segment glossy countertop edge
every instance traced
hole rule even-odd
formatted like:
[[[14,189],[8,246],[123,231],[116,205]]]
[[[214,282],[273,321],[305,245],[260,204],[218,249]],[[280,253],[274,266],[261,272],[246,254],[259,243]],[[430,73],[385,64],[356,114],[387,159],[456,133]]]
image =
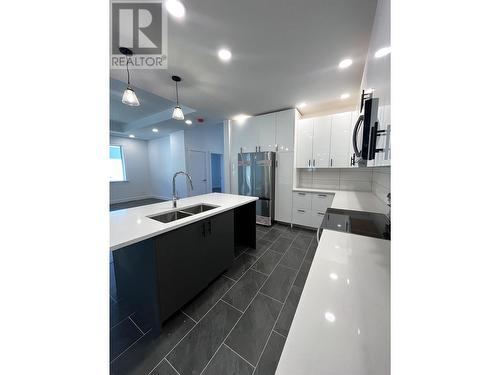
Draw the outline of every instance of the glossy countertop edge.
[[[208,194],[182,198],[177,201],[177,208],[173,208],[172,201],[169,201],[119,210],[110,212],[110,250],[113,251],[130,245],[159,235],[181,227],[235,208],[258,200],[258,197],[244,196],[221,193],[210,193]],[[172,211],[181,210],[201,203],[206,204],[219,206],[217,208],[167,223],[162,223],[148,217]],[[113,241],[113,233],[119,232],[123,233],[128,232],[133,228],[138,229],[137,225],[143,225],[139,234],[120,236],[126,238],[119,238]]]
[[[276,370],[277,375],[329,374],[378,375],[390,373],[390,241],[336,231],[324,230],[315,255]],[[331,313],[330,321],[327,320],[327,313]]]
[[[372,192],[357,191],[337,190],[310,189],[306,188],[293,188],[293,192],[305,192],[316,193],[335,194],[330,208],[350,210],[386,214],[389,212],[389,206],[379,198]]]

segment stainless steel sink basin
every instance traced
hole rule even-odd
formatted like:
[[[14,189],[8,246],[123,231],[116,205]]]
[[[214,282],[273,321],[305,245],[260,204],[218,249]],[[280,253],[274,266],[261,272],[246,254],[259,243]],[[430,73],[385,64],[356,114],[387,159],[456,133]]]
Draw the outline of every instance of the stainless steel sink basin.
[[[173,212],[169,212],[153,216],[150,216],[150,218],[161,222],[166,223],[181,219],[193,215],[191,214],[186,212],[176,211],[171,211]]]
[[[201,204],[185,208],[180,208],[177,210],[168,212],[148,217],[152,219],[159,221],[163,223],[168,223],[174,221],[210,210],[220,206],[216,206],[205,204]]]
[[[211,210],[212,209],[216,208],[219,206],[215,206],[206,204],[201,204],[199,205],[198,205],[186,208],[180,208],[180,211],[192,214],[196,214]]]

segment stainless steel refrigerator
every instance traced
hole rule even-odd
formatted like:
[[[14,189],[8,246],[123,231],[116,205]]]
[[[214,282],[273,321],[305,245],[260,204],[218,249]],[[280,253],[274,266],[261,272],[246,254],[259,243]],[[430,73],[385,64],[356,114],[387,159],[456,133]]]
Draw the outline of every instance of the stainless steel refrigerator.
[[[275,152],[254,152],[250,153],[238,153],[238,191],[239,195],[254,196],[260,198],[256,203],[256,223],[258,224],[270,226],[274,218],[275,186]]]

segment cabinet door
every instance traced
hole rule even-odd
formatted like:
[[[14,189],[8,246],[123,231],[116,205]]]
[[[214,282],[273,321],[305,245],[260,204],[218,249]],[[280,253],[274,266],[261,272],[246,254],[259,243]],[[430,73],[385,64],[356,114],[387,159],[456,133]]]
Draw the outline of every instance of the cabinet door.
[[[293,195],[293,205],[294,209],[298,208],[305,209],[311,209],[312,205],[312,194],[307,192],[294,192]]]
[[[209,281],[205,266],[206,260],[201,256],[202,252],[204,239],[203,234],[203,220],[163,234],[157,237],[156,244],[156,255],[158,286],[158,294],[160,305],[160,313],[161,321],[163,321],[185,304],[203,288]],[[182,288],[178,287],[182,284]]]
[[[294,141],[295,119],[295,109],[290,110],[282,111],[276,114],[276,136],[277,152],[286,152],[294,150]]]
[[[331,126],[331,116],[325,116],[313,119],[313,167],[318,168],[322,168],[329,167],[330,159],[330,148]]]
[[[295,224],[305,226],[311,226],[311,211],[307,209],[297,208],[293,207],[293,224]]]
[[[313,119],[303,119],[298,121],[297,128],[296,156],[296,168],[307,168],[312,167],[313,136]]]
[[[351,155],[350,150],[351,133],[352,113],[350,112],[346,112],[333,115],[332,120],[330,146],[330,156],[329,167],[349,167]]]
[[[208,276],[209,281],[216,277],[226,269],[230,267],[234,259],[234,211],[231,210],[209,218],[205,220],[205,229],[204,246],[199,250],[203,253],[199,254],[204,261],[204,271]]]
[[[310,216],[310,222],[309,226],[315,228],[319,228],[323,220],[324,214],[325,214],[324,211],[316,210],[312,210]]]
[[[254,117],[255,121],[255,126],[258,133],[258,146],[260,147],[260,151],[276,151],[276,113],[272,113],[268,114]]]
[[[333,194],[317,193],[313,193],[312,196],[312,209],[318,211],[325,213],[326,209],[330,207],[332,203],[334,198]]]
[[[292,200],[293,178],[293,152],[278,152],[276,156],[275,203],[276,201],[275,210],[275,219],[282,222],[290,223],[292,220]]]
[[[237,135],[235,142],[238,152],[240,152],[241,147],[243,152],[255,152],[256,148],[258,145],[258,125],[259,119],[256,117],[251,117],[240,123],[235,122],[235,132]]]

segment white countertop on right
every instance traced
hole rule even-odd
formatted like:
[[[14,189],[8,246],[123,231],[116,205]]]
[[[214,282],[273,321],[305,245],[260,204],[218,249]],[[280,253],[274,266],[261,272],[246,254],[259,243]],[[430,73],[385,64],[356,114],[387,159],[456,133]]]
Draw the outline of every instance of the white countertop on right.
[[[347,233],[328,230],[324,230],[315,255],[276,371],[276,375],[316,375],[339,374],[364,375],[386,375],[390,373],[390,241]]]
[[[335,191],[335,195],[331,206],[332,208],[376,213],[387,214],[389,211],[389,206],[377,197],[374,193],[370,192],[348,191]]]

